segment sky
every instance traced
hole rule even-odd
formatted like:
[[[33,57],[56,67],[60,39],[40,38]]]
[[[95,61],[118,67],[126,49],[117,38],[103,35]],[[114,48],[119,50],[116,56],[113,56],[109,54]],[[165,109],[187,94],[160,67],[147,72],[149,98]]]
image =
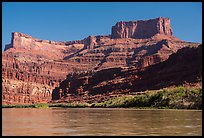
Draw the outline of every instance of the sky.
[[[91,35],[106,35],[111,34],[111,27],[120,21],[125,21],[146,20],[155,18],[160,17],[165,17],[170,18],[173,31],[173,35],[182,40],[192,42],[197,42],[202,43],[202,2],[2,2],[2,51],[4,50],[5,44],[9,44],[11,41],[11,32],[19,32],[27,34],[35,38],[46,40],[61,41],[81,40]]]

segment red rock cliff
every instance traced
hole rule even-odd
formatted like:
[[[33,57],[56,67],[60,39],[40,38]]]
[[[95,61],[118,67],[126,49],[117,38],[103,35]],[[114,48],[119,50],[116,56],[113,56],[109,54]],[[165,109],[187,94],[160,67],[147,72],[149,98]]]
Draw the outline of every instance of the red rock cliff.
[[[117,67],[128,67],[132,66],[138,69],[144,68],[167,60],[169,56],[177,51],[177,50],[190,45],[197,47],[199,43],[194,43],[182,41],[172,35],[172,31],[170,25],[170,20],[165,18],[151,19],[153,20],[130,22],[120,22],[116,24],[111,35],[90,36],[82,40],[78,40],[63,42],[58,42],[54,41],[37,39],[25,34],[16,32],[12,33],[11,44],[6,45],[5,51],[2,54],[2,104],[21,104],[34,103],[49,102],[53,97],[53,92],[62,80],[66,79],[66,75],[73,72],[82,73]],[[69,94],[72,91],[82,91],[83,89],[84,82],[87,78],[82,78],[79,82],[83,86],[76,90],[74,86],[72,90],[67,90]],[[91,80],[95,81],[105,75],[101,75]],[[103,92],[96,88],[96,93]],[[134,39],[136,38],[147,38],[145,39]],[[72,84],[78,84],[78,80],[77,82]],[[110,39],[113,38],[120,38],[118,39]],[[109,73],[108,77],[112,75]]]
[[[168,18],[159,17],[159,18],[147,20],[142,20],[125,22],[121,21],[121,22],[116,23],[116,25],[112,27],[112,32],[111,36],[113,39],[116,38],[149,38],[157,34],[164,34],[170,36],[173,34],[172,31],[172,29],[170,23],[170,19]]]

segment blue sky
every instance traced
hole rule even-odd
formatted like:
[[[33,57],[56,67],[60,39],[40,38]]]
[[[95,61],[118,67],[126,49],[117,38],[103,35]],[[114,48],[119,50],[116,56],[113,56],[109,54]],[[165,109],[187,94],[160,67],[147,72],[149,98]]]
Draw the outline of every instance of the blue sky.
[[[160,17],[166,17],[170,18],[174,36],[186,41],[197,42],[202,43],[202,2],[58,2],[3,2],[2,5],[2,51],[6,44],[10,43],[11,39],[11,32],[21,32],[32,36],[36,38],[49,40],[60,41],[80,40],[90,35],[105,35],[111,33],[111,28],[116,22],[120,21],[143,20],[155,18]]]

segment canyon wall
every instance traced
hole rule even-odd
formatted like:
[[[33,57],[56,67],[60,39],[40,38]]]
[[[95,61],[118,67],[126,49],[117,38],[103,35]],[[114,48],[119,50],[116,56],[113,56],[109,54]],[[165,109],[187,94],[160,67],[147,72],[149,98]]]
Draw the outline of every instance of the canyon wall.
[[[133,68],[111,68],[104,70],[83,74],[67,75],[66,79],[60,83],[59,87],[56,88],[54,92],[53,97],[54,102],[89,102],[87,103],[101,102],[107,100],[111,98],[120,96],[126,94],[140,94],[140,92],[148,90],[156,90],[168,87],[186,85],[189,87],[192,86],[202,86],[202,44],[197,47],[189,47],[183,48],[179,50],[175,53],[170,56],[167,60],[140,70]]]
[[[108,35],[88,36],[82,40],[78,40],[61,42],[38,39],[23,33],[15,32],[12,33],[11,43],[5,46],[5,50],[2,54],[2,104],[22,104],[33,103],[50,102],[58,89],[59,84],[64,80],[68,74],[72,76],[75,74],[86,74],[90,72],[97,72],[105,69],[114,68],[128,68],[143,69],[150,66],[167,60],[171,54],[176,53],[179,49],[190,46],[195,47],[199,45],[198,43],[186,42],[179,39],[173,36],[170,24],[170,20],[167,18],[158,18],[144,21],[121,22],[117,23],[112,29],[112,34]],[[73,85],[71,94],[77,91],[82,91],[83,87],[75,89],[74,87],[74,83],[70,84]],[[87,78],[82,78],[81,83],[85,83]],[[93,81],[98,79],[102,76],[99,76],[92,80]],[[110,72],[109,76],[114,75]]]
[[[121,22],[116,23],[116,25],[112,27],[112,31],[111,36],[113,39],[116,38],[141,38],[141,39],[145,38],[149,38],[157,34],[164,34],[170,36],[173,34],[169,18],[165,18],[159,17],[159,18],[147,20],[132,21],[126,22],[121,21]]]

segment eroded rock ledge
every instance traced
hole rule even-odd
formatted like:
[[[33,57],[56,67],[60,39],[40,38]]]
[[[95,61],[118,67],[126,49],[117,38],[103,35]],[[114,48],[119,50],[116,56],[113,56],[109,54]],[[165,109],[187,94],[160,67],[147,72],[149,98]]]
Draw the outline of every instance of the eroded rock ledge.
[[[120,22],[116,23],[116,25],[112,27],[112,33],[108,35],[89,36],[82,40],[78,40],[63,42],[37,39],[25,34],[17,32],[12,32],[11,44],[6,45],[5,50],[2,54],[2,104],[11,104],[13,103],[18,104],[50,102],[53,98],[53,91],[56,91],[62,81],[66,79],[67,74],[71,74],[71,76],[76,73],[80,73],[85,74],[91,72],[100,72],[101,70],[113,68],[128,68],[132,67],[137,70],[143,69],[152,65],[160,63],[167,60],[171,54],[175,53],[180,49],[186,47],[197,47],[199,43],[185,42],[173,36],[172,29],[170,23],[170,19],[161,17],[159,18],[142,21]],[[82,78],[82,80],[76,80],[86,84],[86,78]],[[75,90],[84,92],[82,87],[76,89],[72,86]],[[101,77],[100,75],[92,80],[93,82]],[[109,76],[113,75],[111,71]],[[96,90],[93,94],[97,94]],[[99,87],[104,84],[99,84]],[[114,85],[109,87],[114,88]],[[66,89],[66,94],[69,93]],[[69,100],[73,101],[74,99]]]
[[[168,36],[172,36],[173,34],[170,22],[170,19],[168,18],[159,17],[159,18],[147,20],[132,21],[126,22],[121,21],[121,22],[116,23],[116,25],[112,27],[112,31],[111,38],[139,38],[137,39],[149,38],[157,34],[163,34]]]

